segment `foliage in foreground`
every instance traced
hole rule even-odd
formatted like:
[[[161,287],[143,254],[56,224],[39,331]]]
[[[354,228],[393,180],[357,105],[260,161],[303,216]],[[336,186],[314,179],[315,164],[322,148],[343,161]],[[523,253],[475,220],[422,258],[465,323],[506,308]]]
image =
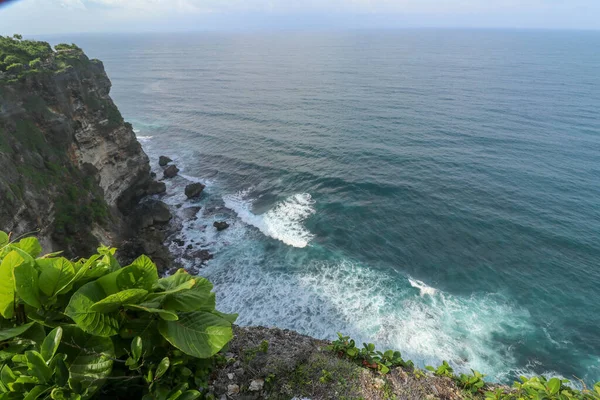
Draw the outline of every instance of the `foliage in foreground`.
[[[130,265],[121,268],[114,256],[115,249],[100,247],[96,255],[73,262],[54,253],[39,257],[43,249],[34,237],[11,242],[9,235],[0,231],[0,377],[0,399],[85,399],[101,395],[117,398],[169,399],[190,400],[203,396],[196,388],[207,387],[208,370],[218,361],[218,353],[232,338],[232,324],[237,315],[223,314],[215,310],[215,296],[210,282],[203,278],[192,276],[181,270],[171,276],[159,279],[155,266],[147,256],[141,256]]]
[[[566,379],[553,378],[549,379],[542,376],[528,378],[524,376],[520,376],[520,381],[514,383],[512,387],[498,387],[493,390],[484,391],[487,385],[484,379],[485,375],[472,369],[472,374],[465,374],[455,375],[453,369],[446,360],[436,368],[429,366],[425,368],[436,376],[445,377],[454,380],[457,385],[471,396],[493,400],[600,400],[600,382],[596,383],[592,391],[584,386],[583,390],[575,390],[569,385],[570,381]],[[338,333],[338,339],[333,341],[329,349],[339,356],[353,361],[367,368],[375,370],[384,375],[388,373],[392,367],[401,367],[416,372],[417,376],[421,374],[414,366],[413,362],[403,360],[400,353],[389,350],[383,353],[375,350],[375,345],[371,343],[364,343],[362,349],[357,348],[355,341]]]

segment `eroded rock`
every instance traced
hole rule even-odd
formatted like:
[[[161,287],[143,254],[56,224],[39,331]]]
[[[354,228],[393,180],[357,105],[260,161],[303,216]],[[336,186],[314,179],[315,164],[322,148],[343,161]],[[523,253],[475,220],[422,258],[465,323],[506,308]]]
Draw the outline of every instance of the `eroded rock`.
[[[161,194],[166,192],[166,184],[163,182],[153,181],[152,180],[148,186],[147,193],[148,195]]]
[[[203,191],[205,187],[206,186],[200,183],[194,183],[187,185],[185,188],[185,194],[188,198],[192,198],[199,197]]]
[[[179,170],[176,165],[170,165],[164,170],[163,175],[165,179],[172,178],[176,176],[178,174]]]
[[[159,166],[163,167],[167,165],[168,164],[173,161],[173,160],[168,157],[164,156],[160,156],[159,159]]]
[[[226,229],[230,226],[229,225],[226,221],[215,221],[213,224],[213,226],[218,230],[216,231],[221,231]]]

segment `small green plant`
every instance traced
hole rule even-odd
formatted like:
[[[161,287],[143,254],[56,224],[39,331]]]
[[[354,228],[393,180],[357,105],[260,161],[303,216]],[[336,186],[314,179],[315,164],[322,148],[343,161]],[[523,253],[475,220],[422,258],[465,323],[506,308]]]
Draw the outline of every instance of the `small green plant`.
[[[489,391],[485,393],[485,400],[600,400],[600,382],[595,384],[593,390],[591,390],[584,386],[583,390],[576,390],[569,386],[570,381],[566,379],[553,378],[549,379],[542,376],[537,376],[529,378],[521,376],[520,381],[514,382],[512,389],[502,388],[498,388],[494,391]]]
[[[377,351],[373,343],[363,343],[363,349],[358,349],[354,340],[347,336],[338,333],[338,339],[332,342],[328,349],[335,353],[340,357],[349,359],[358,363],[367,368],[379,371],[382,375],[389,373],[390,369],[396,367],[402,367],[412,369],[414,366],[412,361],[404,361],[400,352],[391,350],[383,352]]]
[[[319,380],[320,383],[325,384],[333,381],[333,377],[331,373],[330,372],[326,370],[322,370],[321,373]]]
[[[430,371],[434,373],[437,376],[442,376],[452,378],[454,377],[453,370],[453,368],[449,365],[447,361],[444,360],[441,365],[436,368],[435,368],[431,366],[426,366],[425,368]]]
[[[209,372],[223,360],[217,354],[233,336],[231,325],[237,316],[215,311],[215,296],[210,282],[203,278],[191,276],[182,269],[166,278],[158,278],[156,267],[148,257],[142,256],[123,268],[114,257],[115,248],[100,247],[96,255],[73,262],[56,253],[40,256],[42,249],[36,238],[27,238],[16,241],[0,230],[0,399],[26,399],[49,398],[59,400],[90,399],[101,391],[103,396],[119,398],[142,398],[146,400],[189,400],[202,396],[198,388],[208,386]]]
[[[458,381],[459,385],[464,389],[471,392],[471,393],[475,393],[482,389],[485,386],[484,375],[477,371],[472,369],[472,375],[463,373],[459,376]]]
[[[249,363],[256,358],[256,356],[260,353],[267,354],[269,345],[267,340],[263,340],[258,346],[253,348],[247,349],[244,352],[244,362]]]

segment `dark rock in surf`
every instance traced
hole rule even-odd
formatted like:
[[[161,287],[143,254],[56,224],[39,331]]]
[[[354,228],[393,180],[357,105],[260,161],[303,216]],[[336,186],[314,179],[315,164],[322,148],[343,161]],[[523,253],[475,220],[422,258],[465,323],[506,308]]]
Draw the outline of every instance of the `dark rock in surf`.
[[[181,239],[177,238],[173,240],[173,243],[177,244],[180,247],[184,246],[185,242]]]
[[[175,165],[169,165],[164,171],[164,178],[172,178],[176,176],[178,174],[179,170]]]
[[[152,181],[149,185],[147,191],[147,195],[161,194],[166,192],[166,185],[164,182]]]
[[[168,157],[164,156],[160,156],[159,159],[159,166],[163,167],[167,165],[168,164],[173,161],[173,160]]]
[[[207,250],[199,250],[190,254],[190,257],[201,260],[201,262],[207,261],[213,258],[214,256]]]
[[[187,185],[185,188],[185,194],[188,198],[192,198],[199,197],[203,191],[205,187],[206,186],[200,183],[194,183]]]
[[[229,225],[227,222],[223,221],[215,221],[213,224],[213,226],[218,230],[216,231],[221,231],[226,229],[230,226]]]

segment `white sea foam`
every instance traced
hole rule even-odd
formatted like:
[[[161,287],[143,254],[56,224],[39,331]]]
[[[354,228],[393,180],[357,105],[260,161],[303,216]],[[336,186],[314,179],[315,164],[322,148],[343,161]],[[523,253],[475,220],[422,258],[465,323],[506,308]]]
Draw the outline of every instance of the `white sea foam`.
[[[307,246],[313,237],[313,236],[303,225],[304,220],[314,212],[313,206],[314,202],[309,194],[305,193],[293,195],[278,203],[270,210],[264,214],[257,215],[252,212],[252,200],[246,199],[248,191],[243,191],[236,193],[238,194],[222,196],[226,207],[234,211],[242,221],[257,228],[264,234],[268,236],[281,241],[288,245],[295,247],[302,248]]]
[[[527,311],[507,303],[500,295],[487,295],[463,297],[449,294],[422,284],[427,295],[415,295],[412,283],[406,281],[399,275],[393,275],[345,260],[334,262],[312,261],[295,271],[289,271],[288,260],[276,261],[256,238],[246,236],[217,257],[203,272],[215,285],[219,305],[227,312],[240,312],[238,324],[274,326],[292,329],[318,337],[331,338],[335,333],[332,328],[356,338],[358,342],[373,342],[382,347],[397,349],[420,365],[437,364],[446,359],[459,371],[467,371],[471,368],[487,372],[492,379],[504,379],[514,366],[515,358],[510,348],[497,338],[509,336],[516,340],[532,329]]]
[[[411,279],[413,278],[408,278],[409,282],[411,286],[420,290],[420,296],[422,297],[426,295],[433,296],[436,294],[437,290],[434,288],[427,285],[423,282],[419,280]]]
[[[142,142],[142,143],[150,140],[154,137],[152,136],[143,136],[139,135],[141,136],[136,136],[138,141]]]

